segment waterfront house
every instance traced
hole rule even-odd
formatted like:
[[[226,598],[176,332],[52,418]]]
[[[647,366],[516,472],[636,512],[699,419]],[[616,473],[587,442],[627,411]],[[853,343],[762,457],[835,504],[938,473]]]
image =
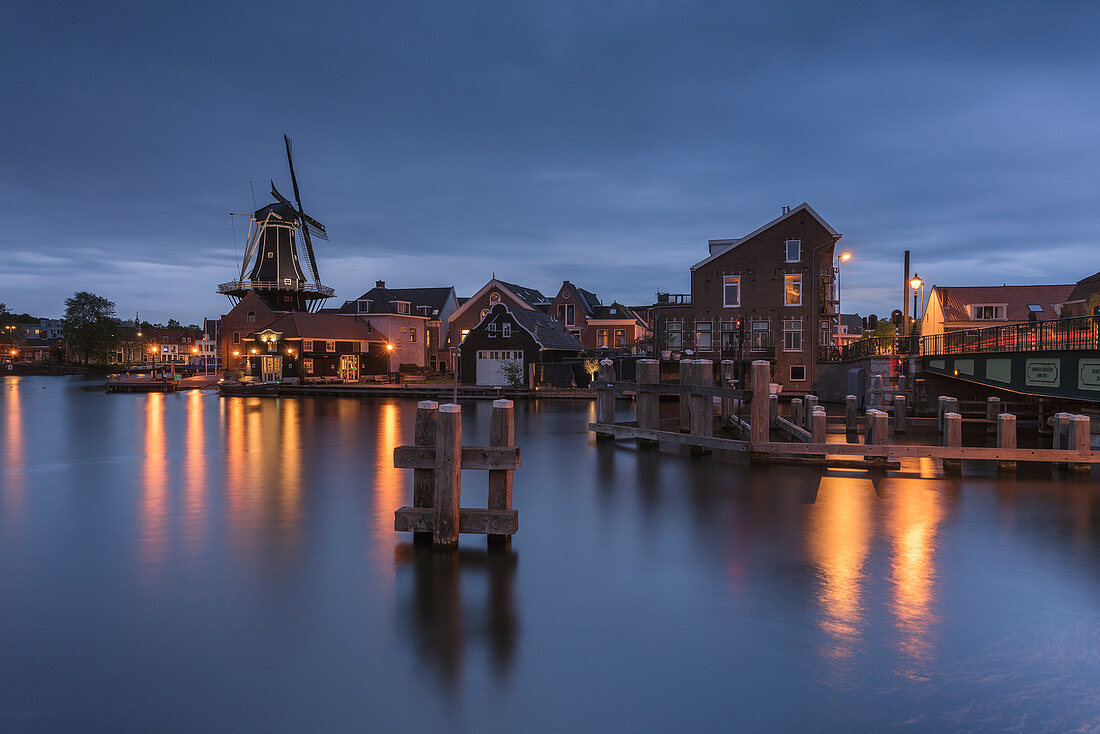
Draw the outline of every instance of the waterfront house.
[[[536,289],[495,279],[495,274],[478,292],[464,301],[460,299],[458,308],[449,317],[448,344],[453,357],[466,335],[483,320],[493,305],[503,303],[514,309],[538,311],[545,314],[550,308],[551,300]]]
[[[836,306],[834,248],[841,235],[805,202],[740,238],[709,240],[709,255],[690,268],[691,294],[659,294],[654,313],[657,349],[668,354],[691,352],[694,357],[715,360],[768,360],[772,365],[772,380],[782,385],[784,392],[808,393],[818,380],[819,363],[833,358],[833,337]],[[739,319],[743,323],[744,343],[739,350]]]
[[[647,337],[648,329],[643,320],[631,309],[617,302],[606,307],[594,292],[578,287],[566,279],[550,303],[549,314],[560,322],[568,332],[580,340],[586,350],[609,349],[633,349],[636,342]]]
[[[595,349],[594,334],[589,334],[588,321],[603,304],[595,293],[579,287],[566,280],[551,301],[548,313],[562,324],[570,334],[579,339],[586,349]]]
[[[1059,318],[1063,307],[1076,287],[1073,283],[1056,285],[949,286],[932,286],[921,322],[921,336],[983,327],[1033,321],[1043,321]]]
[[[291,312],[282,315],[243,337],[239,345],[241,372],[257,381],[271,382],[293,378],[303,382],[322,381],[356,382],[368,376],[385,375],[396,370],[391,367],[392,350],[388,337],[372,324],[372,320],[362,316],[348,316],[325,313]]]
[[[535,364],[560,363],[566,359],[579,357],[584,345],[558,321],[539,310],[497,301],[466,334],[459,347],[459,380],[464,384],[496,386],[531,386]]]
[[[1090,316],[1100,314],[1100,271],[1077,282],[1065,301],[1061,316],[1066,317]]]
[[[839,318],[838,329],[836,337],[836,346],[841,347],[861,338],[863,334],[863,319],[857,314],[841,314]]]

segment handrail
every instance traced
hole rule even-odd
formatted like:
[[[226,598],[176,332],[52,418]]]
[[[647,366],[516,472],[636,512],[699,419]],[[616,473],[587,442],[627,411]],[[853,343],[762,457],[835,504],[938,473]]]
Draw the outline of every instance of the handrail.
[[[920,354],[925,355],[944,355],[978,353],[1048,351],[1085,350],[1100,350],[1100,316],[1085,316],[1051,320],[1017,323],[929,335],[920,338]]]
[[[234,291],[254,289],[259,290],[288,290],[319,294],[325,297],[332,297],[336,294],[333,288],[317,283],[302,281],[293,282],[289,284],[276,280],[240,280],[223,283],[218,286],[218,293],[230,293]]]

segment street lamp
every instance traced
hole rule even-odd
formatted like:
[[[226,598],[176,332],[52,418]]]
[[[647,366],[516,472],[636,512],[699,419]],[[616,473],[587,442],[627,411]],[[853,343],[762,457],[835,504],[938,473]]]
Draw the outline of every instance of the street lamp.
[[[837,341],[840,342],[840,333],[842,321],[841,308],[841,284],[840,280],[841,268],[842,263],[846,262],[852,258],[851,253],[846,251],[839,255],[834,266],[834,270],[836,274],[836,280],[837,322]]]
[[[924,283],[918,274],[915,273],[909,284],[913,291],[914,303],[914,319],[918,318],[917,315],[922,313],[924,304]],[[920,301],[921,309],[918,311],[918,290],[920,293]]]

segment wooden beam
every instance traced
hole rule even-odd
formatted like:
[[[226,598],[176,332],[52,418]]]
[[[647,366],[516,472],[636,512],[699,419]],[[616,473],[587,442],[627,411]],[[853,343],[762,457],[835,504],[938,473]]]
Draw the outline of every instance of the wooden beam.
[[[812,438],[811,432],[804,429],[784,417],[780,416],[774,421],[776,428],[786,432],[794,439],[803,443],[810,443]]]
[[[599,430],[604,431],[618,438],[640,438],[659,442],[702,447],[719,450],[744,452],[748,450],[748,442],[733,439],[708,436],[694,436],[677,432],[660,430],[652,430],[635,427],[628,427],[616,425],[602,425],[589,423],[589,430],[595,431]]]
[[[455,404],[447,404],[440,407],[440,414],[436,432],[435,463],[435,491],[434,506],[430,510],[433,514],[433,545],[439,547],[456,547],[460,530],[459,514],[461,491],[461,473],[463,452],[462,439],[461,408]]]
[[[515,440],[513,400],[498,400],[493,403],[490,428],[490,443],[492,447],[514,447]],[[488,509],[495,511],[510,511],[512,507],[513,483],[513,474],[511,470],[490,470],[488,476]],[[510,535],[496,534],[489,534],[488,544],[499,547],[506,547],[510,542]],[[460,512],[460,533],[461,531],[461,510]],[[519,456],[517,452],[517,467]]]
[[[898,444],[882,445],[849,444],[845,443],[799,444],[780,442],[753,442],[749,448],[752,452],[805,455],[818,454],[864,456],[895,458],[911,457],[916,458],[984,460],[992,461],[1073,462],[1092,464],[1100,464],[1100,451],[1057,450],[1033,448],[1000,449],[992,447],[954,447]]]
[[[414,482],[413,505],[420,508],[431,508],[434,503],[434,448],[439,404],[434,401],[420,401],[418,405],[414,434],[415,446],[429,448],[432,453],[433,467],[414,469]],[[414,544],[430,544],[432,540],[431,532],[414,534]]]
[[[520,467],[520,446],[463,446],[461,450],[461,468],[465,470],[514,470]],[[394,448],[394,467],[400,469],[436,469],[436,449],[431,447],[409,446],[400,446]]]
[[[461,508],[458,512],[458,532],[470,534],[503,535],[512,535],[518,531],[518,511],[513,509],[509,510],[495,510],[475,508]],[[395,531],[412,532],[434,532],[434,514],[432,508],[403,507],[395,511]]]

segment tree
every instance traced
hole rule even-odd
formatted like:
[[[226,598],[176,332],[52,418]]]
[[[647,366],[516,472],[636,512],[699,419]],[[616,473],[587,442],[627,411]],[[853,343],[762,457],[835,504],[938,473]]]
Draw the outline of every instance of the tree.
[[[181,324],[175,319],[169,319],[166,328],[174,328],[176,329],[181,328]]]
[[[93,362],[105,362],[117,338],[117,320],[115,316],[115,304],[107,299],[89,292],[76,293],[65,301],[65,311],[63,332],[70,351],[80,353],[85,364],[91,358]]]

